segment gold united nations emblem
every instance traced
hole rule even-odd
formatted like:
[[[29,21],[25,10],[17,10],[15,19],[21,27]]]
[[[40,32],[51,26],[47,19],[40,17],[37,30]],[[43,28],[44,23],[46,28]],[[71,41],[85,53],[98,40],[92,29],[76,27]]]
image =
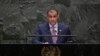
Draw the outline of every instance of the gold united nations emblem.
[[[43,47],[41,51],[41,55],[44,56],[61,56],[61,53],[59,47],[55,46],[46,46],[48,47]]]

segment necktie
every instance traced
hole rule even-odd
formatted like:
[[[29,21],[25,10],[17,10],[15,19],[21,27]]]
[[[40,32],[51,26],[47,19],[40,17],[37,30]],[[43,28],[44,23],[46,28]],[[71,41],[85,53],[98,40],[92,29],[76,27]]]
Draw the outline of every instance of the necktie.
[[[51,33],[53,42],[55,45],[57,40],[56,33],[58,31],[56,31],[54,26],[52,26],[52,27]]]

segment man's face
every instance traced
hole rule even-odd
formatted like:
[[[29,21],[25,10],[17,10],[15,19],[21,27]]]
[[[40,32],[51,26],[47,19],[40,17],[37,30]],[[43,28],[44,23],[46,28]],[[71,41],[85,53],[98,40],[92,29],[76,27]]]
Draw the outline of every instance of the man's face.
[[[53,10],[50,10],[48,13],[48,17],[47,15],[48,20],[51,25],[55,25],[57,23],[58,19],[59,15],[58,17],[57,11]]]

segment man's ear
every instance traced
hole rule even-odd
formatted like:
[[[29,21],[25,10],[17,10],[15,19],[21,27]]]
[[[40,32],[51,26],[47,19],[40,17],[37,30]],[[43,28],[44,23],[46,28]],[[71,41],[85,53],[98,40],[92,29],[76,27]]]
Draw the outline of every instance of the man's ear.
[[[58,15],[57,17],[59,18],[61,16]]]
[[[60,16],[58,15],[57,17],[59,18],[57,20],[59,21]]]

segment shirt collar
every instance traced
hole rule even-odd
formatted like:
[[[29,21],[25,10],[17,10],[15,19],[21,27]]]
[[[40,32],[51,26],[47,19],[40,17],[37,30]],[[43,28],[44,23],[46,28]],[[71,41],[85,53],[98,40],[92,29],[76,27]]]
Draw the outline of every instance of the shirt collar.
[[[58,23],[57,22],[54,26],[56,29],[58,27]],[[49,23],[50,28],[52,28],[52,25]]]

